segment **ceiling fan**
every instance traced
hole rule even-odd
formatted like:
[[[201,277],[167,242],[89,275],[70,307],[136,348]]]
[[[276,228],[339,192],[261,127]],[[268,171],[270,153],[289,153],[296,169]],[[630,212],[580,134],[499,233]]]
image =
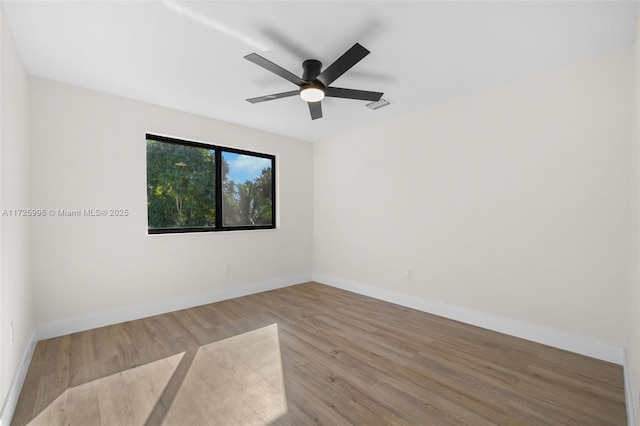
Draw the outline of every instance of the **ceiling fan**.
[[[255,53],[243,57],[300,87],[296,90],[247,99],[251,104],[299,95],[301,99],[307,102],[312,120],[322,117],[321,101],[325,96],[329,97],[353,99],[378,102],[384,93],[334,87],[329,85],[371,52],[357,43],[322,72],[322,63],[315,59],[305,60],[302,65],[303,75],[299,77],[274,63]]]

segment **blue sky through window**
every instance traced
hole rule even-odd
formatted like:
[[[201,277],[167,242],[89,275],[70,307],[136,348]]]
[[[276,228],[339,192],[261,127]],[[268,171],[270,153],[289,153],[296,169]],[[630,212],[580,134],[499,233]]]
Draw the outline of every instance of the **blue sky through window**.
[[[261,174],[263,169],[271,166],[271,160],[266,158],[228,152],[223,151],[222,155],[229,165],[229,169],[228,178],[237,183],[243,183],[247,181],[252,181]]]

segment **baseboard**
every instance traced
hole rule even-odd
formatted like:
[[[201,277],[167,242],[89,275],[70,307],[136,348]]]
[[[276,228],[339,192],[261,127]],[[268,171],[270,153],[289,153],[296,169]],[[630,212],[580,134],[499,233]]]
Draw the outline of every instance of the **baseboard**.
[[[124,308],[39,324],[37,328],[37,334],[38,340],[46,339],[105,326],[179,310],[201,305],[253,294],[311,281],[311,275],[309,274],[250,284],[242,286],[214,291],[202,294],[197,294],[175,299],[162,301],[148,304],[132,306]]]
[[[360,283],[320,274],[313,274],[313,281],[349,291],[400,305],[495,331],[602,360],[622,365],[624,349],[604,341],[532,324],[474,310],[414,296]]]
[[[626,348],[623,351],[623,365],[624,375],[625,397],[626,410],[627,414],[628,426],[636,426],[635,405],[636,398],[634,398],[632,385],[630,368],[628,362],[628,354]]]
[[[6,398],[0,412],[0,426],[9,426],[11,422],[25,378],[34,353],[37,342],[37,331],[34,329],[29,341],[23,357],[10,387]]]

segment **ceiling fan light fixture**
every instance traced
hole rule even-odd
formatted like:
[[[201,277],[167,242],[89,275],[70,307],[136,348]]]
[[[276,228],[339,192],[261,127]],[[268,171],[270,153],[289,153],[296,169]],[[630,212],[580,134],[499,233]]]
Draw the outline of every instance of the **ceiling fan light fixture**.
[[[307,102],[319,102],[324,98],[325,94],[321,87],[314,86],[309,86],[301,89],[300,94],[301,99]]]

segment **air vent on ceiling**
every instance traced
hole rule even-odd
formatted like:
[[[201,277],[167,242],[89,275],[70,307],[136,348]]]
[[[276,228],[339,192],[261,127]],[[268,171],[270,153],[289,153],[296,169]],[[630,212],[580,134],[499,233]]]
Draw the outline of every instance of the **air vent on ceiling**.
[[[380,98],[380,100],[368,103],[365,106],[373,110],[375,110],[381,108],[390,104],[390,102],[384,98]]]

